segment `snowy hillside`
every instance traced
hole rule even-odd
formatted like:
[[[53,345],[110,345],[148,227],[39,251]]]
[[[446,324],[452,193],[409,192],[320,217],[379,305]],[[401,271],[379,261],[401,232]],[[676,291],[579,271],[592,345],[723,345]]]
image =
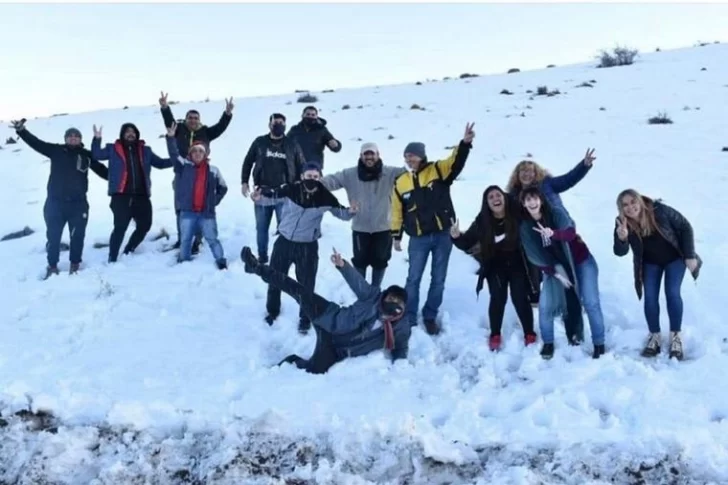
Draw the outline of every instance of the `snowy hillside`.
[[[316,337],[297,334],[297,304],[284,295],[282,316],[272,328],[265,323],[265,284],[244,272],[239,256],[242,245],[256,245],[252,202],[239,194],[241,162],[253,138],[266,132],[270,113],[284,112],[290,127],[301,116],[296,94],[247,100],[237,93],[233,122],[225,134],[212,144],[211,161],[220,168],[231,189],[218,211],[221,241],[231,264],[228,272],[217,272],[207,246],[192,264],[174,266],[174,255],[157,251],[166,241],[144,242],[137,254],[106,266],[107,251],[91,245],[107,241],[113,224],[105,182],[90,174],[90,212],[82,272],[39,281],[45,266],[43,207],[49,163],[23,143],[1,146],[0,235],[31,226],[33,236],[0,243],[0,265],[4,279],[0,329],[0,483],[416,484],[465,483],[487,484],[728,483],[728,329],[725,312],[728,236],[725,221],[728,145],[728,45],[710,46],[642,55],[633,66],[596,70],[594,63],[511,74],[316,94],[321,116],[344,146],[340,154],[326,154],[326,172],[355,165],[362,141],[378,142],[385,164],[401,165],[406,142],[425,141],[431,159],[442,157],[461,139],[466,122],[474,120],[477,136],[468,163],[452,191],[462,227],[477,214],[485,186],[505,183],[515,164],[529,154],[555,174],[565,173],[593,146],[597,160],[590,174],[562,198],[600,266],[600,288],[607,332],[607,355],[596,361],[589,356],[590,344],[570,349],[558,324],[555,359],[545,362],[538,354],[540,344],[524,349],[513,306],[507,305],[503,351],[491,354],[487,347],[487,290],[475,299],[474,261],[453,249],[443,306],[443,334],[430,338],[421,327],[414,330],[408,359],[392,366],[380,353],[343,362],[319,377],[276,363],[290,353],[309,356]],[[696,284],[687,276],[683,285],[685,362],[639,357],[647,332],[642,306],[634,294],[631,259],[611,254],[616,194],[628,186],[664,200],[688,216],[695,230],[697,250],[706,263]],[[104,141],[112,142],[123,122],[133,121],[156,153],[166,156],[163,122],[156,102],[160,88],[174,96],[175,86],[150,86],[148,107],[28,120],[27,128],[42,139],[59,143],[67,127],[78,127],[90,147],[93,124],[104,125]],[[331,300],[349,303],[354,297],[327,259],[333,245],[348,259],[351,252],[350,224],[325,216],[316,291]],[[165,226],[175,237],[170,170],[152,172],[153,234]],[[216,122],[225,107],[222,101],[172,105],[176,118],[195,106],[208,124]],[[406,252],[394,253],[384,284],[405,284]],[[47,424],[20,419],[16,413],[23,410],[52,412]],[[651,126],[646,119],[665,111],[675,123]],[[540,85],[562,93],[554,96],[533,96]],[[51,432],[27,432],[34,425],[51,427]],[[68,270],[67,253],[61,253],[61,270]],[[429,269],[421,284],[423,295],[429,283]],[[4,139],[15,134],[3,124]],[[334,193],[346,204],[344,191]]]

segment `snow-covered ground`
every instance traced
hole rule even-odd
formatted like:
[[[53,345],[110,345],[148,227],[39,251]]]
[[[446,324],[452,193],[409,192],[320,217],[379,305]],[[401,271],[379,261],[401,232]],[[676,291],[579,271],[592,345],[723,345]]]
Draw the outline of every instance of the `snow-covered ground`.
[[[728,163],[725,107],[728,103],[728,45],[709,46],[643,55],[630,67],[595,69],[593,63],[512,74],[317,94],[320,114],[344,145],[341,154],[326,153],[327,172],[354,165],[362,141],[378,142],[385,164],[400,165],[406,142],[424,141],[432,158],[444,156],[460,138],[467,121],[475,121],[476,145],[452,194],[462,225],[468,225],[479,209],[482,191],[488,184],[505,184],[513,165],[529,154],[556,174],[569,170],[590,146],[596,148],[595,169],[563,199],[599,263],[601,293],[607,328],[607,356],[593,361],[588,354],[592,344],[567,349],[562,331],[557,331],[557,353],[551,362],[540,359],[539,345],[524,349],[514,310],[508,304],[502,353],[487,350],[487,290],[475,299],[474,261],[453,249],[442,314],[444,332],[433,339],[420,328],[413,332],[408,360],[392,365],[379,354],[345,361],[319,377],[274,364],[289,353],[310,354],[315,338],[297,334],[297,305],[284,295],[282,316],[272,329],[263,321],[265,285],[244,271],[238,255],[243,244],[255,247],[253,207],[239,191],[241,162],[253,138],[266,132],[269,113],[282,112],[295,124],[302,108],[294,95],[252,99],[237,97],[234,118],[227,132],[212,145],[212,158],[232,188],[219,209],[220,238],[232,263],[228,272],[217,272],[207,248],[192,264],[173,265],[174,254],[156,251],[165,241],[144,243],[138,254],[107,267],[107,249],[93,249],[93,242],[106,242],[113,223],[104,181],[90,174],[90,219],[82,273],[38,280],[45,267],[43,204],[49,164],[22,142],[1,147],[0,235],[29,226],[37,231],[29,237],[0,243],[0,261],[4,282],[0,337],[0,483],[212,483],[361,484],[439,483],[516,484],[561,483],[728,483],[728,329],[726,325],[724,276],[728,271],[728,232],[724,225]],[[616,193],[630,186],[680,209],[694,225],[697,249],[706,263],[697,284],[687,277],[683,286],[685,362],[639,358],[646,331],[642,308],[633,290],[631,258],[616,258],[611,251]],[[104,125],[105,141],[113,141],[122,122],[133,121],[158,154],[166,154],[155,87],[149,106],[28,121],[28,129],[43,139],[59,142],[66,127],[78,126],[90,146],[93,124]],[[332,300],[351,303],[353,295],[328,261],[332,245],[350,257],[350,225],[328,216],[324,219],[317,292]],[[154,225],[150,235],[165,227],[175,233],[170,170],[153,172]],[[177,118],[195,106],[209,125],[221,116],[223,102],[174,104]],[[394,255],[384,284],[405,283],[405,252]],[[666,110],[675,124],[648,126],[646,119]],[[23,419],[15,414],[22,410],[52,412],[48,419]],[[557,97],[530,96],[540,86],[562,91]],[[174,100],[174,85],[164,86]],[[575,87],[590,80],[594,87]]]

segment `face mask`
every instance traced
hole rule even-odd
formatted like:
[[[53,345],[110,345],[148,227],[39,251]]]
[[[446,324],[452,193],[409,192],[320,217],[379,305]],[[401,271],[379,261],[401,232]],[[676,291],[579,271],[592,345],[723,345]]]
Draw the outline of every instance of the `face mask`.
[[[277,123],[272,126],[271,131],[272,134],[277,137],[283,135],[285,131],[285,126]]]
[[[314,118],[304,118],[304,123],[309,126],[312,126],[316,124],[318,120]]]
[[[405,309],[399,303],[395,302],[387,301],[383,301],[381,305],[381,310],[383,315],[387,318],[396,318],[402,315]]]
[[[319,182],[316,180],[310,179],[306,179],[302,182],[304,187],[307,191],[311,192],[317,189],[318,187]]]

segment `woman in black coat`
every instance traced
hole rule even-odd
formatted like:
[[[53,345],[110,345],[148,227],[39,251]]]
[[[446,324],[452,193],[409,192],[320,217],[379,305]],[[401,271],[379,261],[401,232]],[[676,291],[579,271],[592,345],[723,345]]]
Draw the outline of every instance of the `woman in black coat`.
[[[530,300],[533,295],[538,293],[539,284],[531,280],[527,262],[520,243],[519,228],[520,207],[511,203],[510,199],[500,187],[494,185],[486,188],[483,195],[481,211],[465,233],[461,233],[457,223],[453,225],[450,232],[453,243],[457,248],[475,257],[480,263],[476,291],[478,295],[483,286],[483,280],[487,281],[490,294],[489,312],[490,332],[489,346],[491,350],[498,350],[501,345],[501,331],[509,286],[512,301],[523,328],[525,345],[535,343],[534,321]]]

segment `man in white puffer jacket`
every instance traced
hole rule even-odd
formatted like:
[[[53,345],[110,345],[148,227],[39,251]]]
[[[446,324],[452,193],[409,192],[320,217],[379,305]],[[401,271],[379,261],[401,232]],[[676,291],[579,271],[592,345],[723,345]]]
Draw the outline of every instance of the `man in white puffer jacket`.
[[[388,262],[391,258],[392,240],[390,224],[391,216],[391,197],[395,179],[408,170],[404,167],[383,166],[377,145],[373,143],[364,143],[361,148],[358,165],[326,176],[320,180],[328,190],[333,191],[344,188],[349,199],[359,202],[359,211],[352,220],[353,240],[353,253],[352,264],[365,278],[368,265],[372,267],[372,286],[381,287]]]

